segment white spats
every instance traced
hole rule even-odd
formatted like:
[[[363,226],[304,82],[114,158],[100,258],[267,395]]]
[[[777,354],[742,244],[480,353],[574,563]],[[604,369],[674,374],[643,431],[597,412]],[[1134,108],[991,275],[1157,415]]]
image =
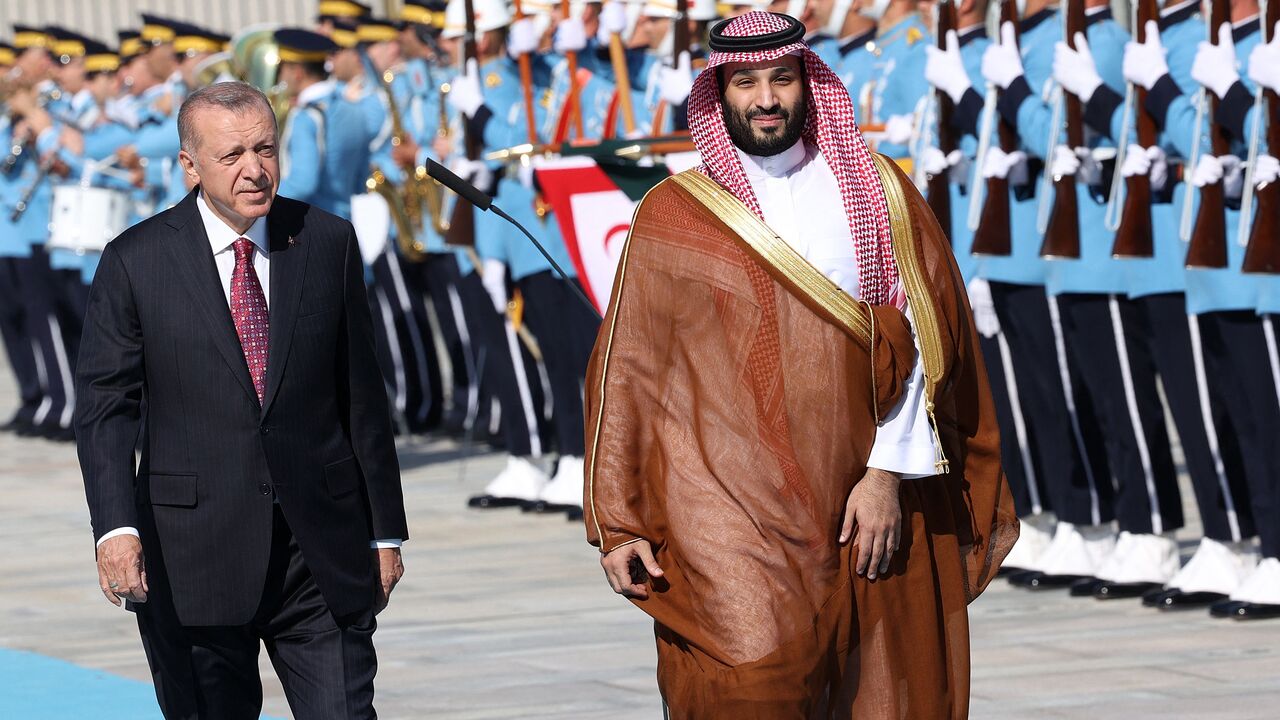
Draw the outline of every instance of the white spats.
[[[1180,565],[1178,546],[1171,533],[1161,534],[1139,534],[1121,532],[1112,553],[1098,570],[1095,576],[1108,582],[1125,584],[1136,583],[1147,583],[1166,584],[1178,573]]]
[[[1265,558],[1259,562],[1253,571],[1230,596],[1230,600],[1257,604],[1274,605],[1280,605],[1280,559],[1274,558]]]
[[[529,458],[510,456],[507,465],[485,488],[484,494],[496,498],[536,501],[549,481],[547,474]]]
[[[1039,570],[1047,575],[1073,575],[1094,577],[1107,558],[1111,555],[1116,543],[1114,532],[1109,524],[1084,526],[1061,522],[1057,526],[1053,539],[1039,561]]]
[[[1020,518],[1019,538],[1001,565],[1005,568],[1027,570],[1039,570],[1039,561],[1053,540],[1056,521],[1053,515],[1045,513],[1039,513]]]
[[[583,502],[584,482],[584,458],[571,456],[560,456],[555,474],[551,480],[543,489],[539,499],[551,506],[566,506],[581,507]]]
[[[1258,553],[1252,541],[1227,543],[1207,538],[1202,539],[1193,556],[1169,583],[1169,587],[1186,593],[1203,592],[1231,595],[1254,570],[1258,564]]]

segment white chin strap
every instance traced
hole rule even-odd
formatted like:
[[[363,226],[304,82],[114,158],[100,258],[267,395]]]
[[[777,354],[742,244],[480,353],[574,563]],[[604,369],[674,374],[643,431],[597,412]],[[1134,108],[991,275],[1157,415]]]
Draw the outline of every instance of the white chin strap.
[[[859,8],[858,12],[863,16],[878,22],[882,19],[886,12],[891,0],[872,0],[870,5]],[[1020,2],[1025,2],[1025,0],[1020,0]]]
[[[852,0],[835,0],[830,17],[823,31],[826,34],[832,37],[839,38],[842,36],[842,30],[850,8],[852,5]]]

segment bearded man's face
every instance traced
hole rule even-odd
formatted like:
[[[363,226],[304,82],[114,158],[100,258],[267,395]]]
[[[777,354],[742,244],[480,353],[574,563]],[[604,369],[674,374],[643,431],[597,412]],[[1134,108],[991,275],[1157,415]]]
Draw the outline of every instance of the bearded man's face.
[[[799,140],[806,124],[808,95],[799,57],[788,55],[775,60],[747,63],[730,63],[722,67],[722,107],[727,130],[734,144],[748,155],[773,156],[787,150]]]

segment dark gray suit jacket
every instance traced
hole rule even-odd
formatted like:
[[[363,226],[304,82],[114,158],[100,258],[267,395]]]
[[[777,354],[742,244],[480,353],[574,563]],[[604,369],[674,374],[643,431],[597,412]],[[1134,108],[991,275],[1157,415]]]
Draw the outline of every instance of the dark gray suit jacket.
[[[264,401],[259,407],[193,191],[180,204],[132,227],[106,247],[91,290],[77,372],[76,436],[95,539],[117,527],[139,527],[152,591],[169,593],[183,625],[240,625],[252,620],[267,577],[275,498],[331,611],[341,619],[370,609],[378,570],[370,539],[408,538],[405,513],[385,387],[377,366],[361,257],[349,222],[301,202],[278,196],[267,218],[270,247],[269,357]],[[141,431],[141,464],[135,469],[134,448]]]

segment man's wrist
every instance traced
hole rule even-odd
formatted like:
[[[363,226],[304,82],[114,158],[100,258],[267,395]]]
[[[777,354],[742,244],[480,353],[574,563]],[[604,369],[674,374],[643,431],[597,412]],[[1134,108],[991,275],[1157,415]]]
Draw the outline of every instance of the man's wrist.
[[[104,542],[115,537],[126,535],[130,535],[136,537],[140,537],[139,531],[135,527],[125,526],[113,530],[104,534],[96,543],[96,547],[100,547]]]

